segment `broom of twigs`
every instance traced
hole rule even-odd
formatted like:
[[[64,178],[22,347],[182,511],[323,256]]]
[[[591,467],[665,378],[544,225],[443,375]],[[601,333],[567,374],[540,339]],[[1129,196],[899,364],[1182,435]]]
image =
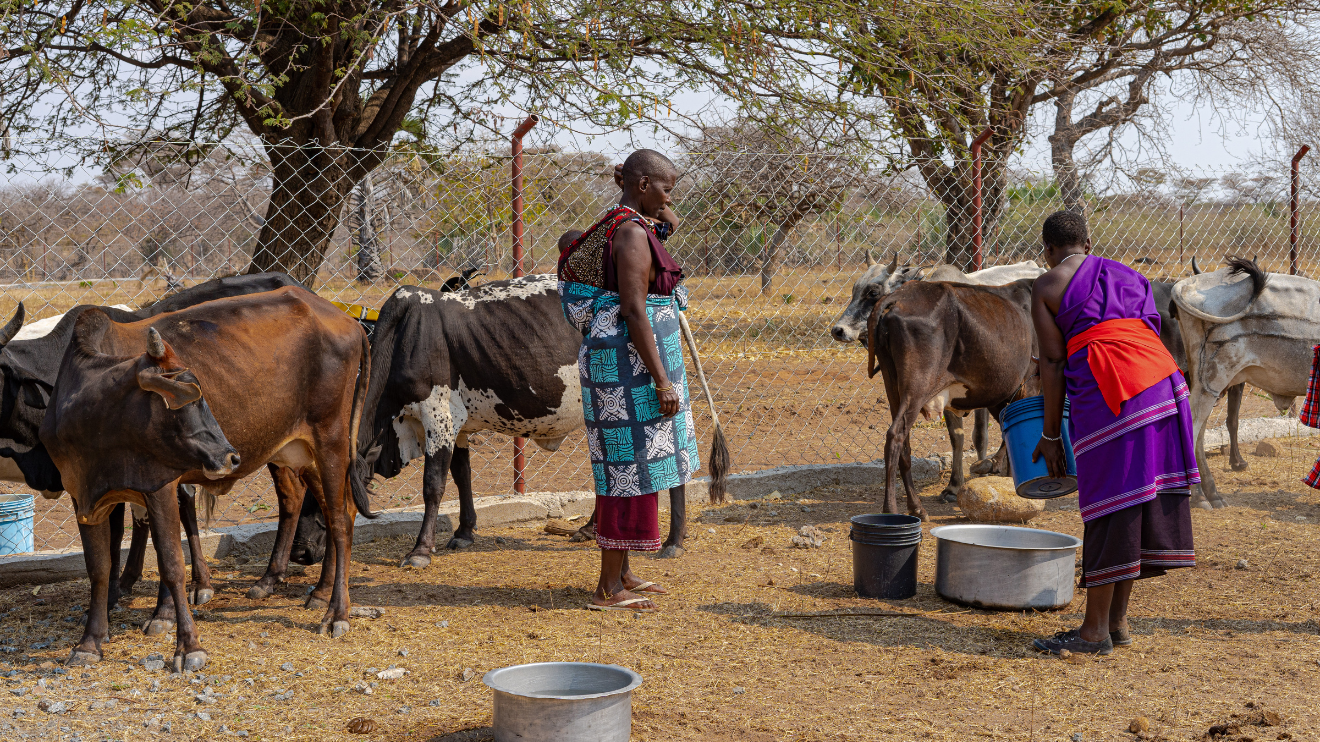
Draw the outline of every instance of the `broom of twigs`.
[[[678,315],[682,332],[690,351],[696,372],[711,413],[714,429],[708,462],[711,479],[709,490],[710,503],[722,503],[725,498],[727,476],[731,466],[731,460],[727,444],[709,386],[705,376],[695,339],[683,311],[679,311]]]

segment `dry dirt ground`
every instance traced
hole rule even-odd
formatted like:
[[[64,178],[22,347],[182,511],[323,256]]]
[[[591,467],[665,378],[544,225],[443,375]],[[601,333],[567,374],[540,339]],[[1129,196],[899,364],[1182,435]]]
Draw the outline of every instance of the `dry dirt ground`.
[[[154,603],[155,583],[141,583],[126,609],[112,614],[114,630],[99,667],[64,671],[60,664],[78,635],[87,582],[0,590],[0,739],[21,739],[276,739],[479,740],[490,721],[491,695],[479,679],[490,668],[549,659],[612,662],[634,667],[646,680],[634,697],[634,740],[1135,740],[1128,726],[1140,716],[1150,724],[1144,740],[1320,740],[1320,557],[1312,546],[1320,532],[1320,495],[1297,483],[1317,449],[1293,442],[1275,459],[1250,456],[1252,471],[1217,473],[1231,508],[1193,512],[1199,565],[1137,586],[1133,603],[1135,644],[1104,658],[1074,663],[1035,655],[1029,640],[1078,624],[1085,598],[1056,613],[1000,613],[971,610],[942,600],[934,594],[934,542],[922,542],[919,595],[904,601],[859,600],[852,591],[847,517],[876,510],[874,489],[825,487],[802,495],[707,508],[694,516],[687,553],[675,561],[636,558],[637,572],[668,587],[658,615],[598,614],[584,610],[598,559],[594,548],[542,533],[540,525],[486,529],[470,551],[442,554],[425,571],[403,571],[395,565],[411,544],[402,538],[357,547],[350,580],[354,604],[382,608],[382,618],[354,619],[351,633],[335,641],[311,633],[320,616],[300,608],[319,568],[302,569],[271,599],[260,604],[241,597],[264,559],[230,558],[216,564],[217,597],[196,612],[211,664],[189,677],[143,669],[145,656],[172,653],[173,636],[145,637],[136,629]],[[1034,526],[1081,535],[1075,500],[1055,500]],[[790,537],[805,524],[818,524],[829,536],[820,549],[790,549]],[[923,490],[934,525],[960,521],[956,508],[934,502],[940,483]],[[783,613],[900,610],[905,617],[783,617]],[[375,731],[357,738],[345,728],[357,716],[374,720]],[[374,673],[395,666],[409,671],[401,680],[377,679]],[[1207,736],[1210,727],[1236,721],[1238,732]],[[1250,719],[1277,720],[1276,726],[1251,726]]]

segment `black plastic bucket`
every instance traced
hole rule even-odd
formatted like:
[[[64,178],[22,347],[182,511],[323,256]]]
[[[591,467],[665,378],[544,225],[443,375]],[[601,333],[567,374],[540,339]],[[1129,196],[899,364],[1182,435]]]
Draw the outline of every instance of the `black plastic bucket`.
[[[893,514],[870,514],[851,517],[850,539],[852,543],[855,592],[862,597],[885,599],[906,599],[914,596],[916,592],[919,543],[922,539],[921,520],[913,516]]]

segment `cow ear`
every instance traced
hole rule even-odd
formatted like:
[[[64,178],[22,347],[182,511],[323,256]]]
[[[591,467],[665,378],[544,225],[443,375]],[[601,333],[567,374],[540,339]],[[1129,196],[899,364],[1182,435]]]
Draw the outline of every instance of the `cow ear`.
[[[155,368],[149,368],[139,372],[137,376],[140,387],[145,390],[159,394],[164,401],[168,409],[173,410],[179,409],[202,398],[200,387],[195,383],[176,380],[183,370],[164,372]]]

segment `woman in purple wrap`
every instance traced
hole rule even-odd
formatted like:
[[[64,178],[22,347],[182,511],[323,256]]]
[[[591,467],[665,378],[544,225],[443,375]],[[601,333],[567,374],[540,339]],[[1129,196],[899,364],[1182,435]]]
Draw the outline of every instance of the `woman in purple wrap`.
[[[1070,430],[1076,461],[1080,509],[1084,527],[1082,587],[1088,592],[1083,625],[1033,642],[1038,651],[1107,654],[1132,642],[1127,615],[1134,580],[1164,575],[1168,569],[1195,566],[1188,487],[1200,481],[1195,459],[1187,384],[1158,337],[1160,322],[1149,283],[1140,273],[1116,261],[1092,255],[1084,217],[1060,210],[1046,219],[1042,229],[1045,259],[1050,270],[1035,280],[1032,302],[1033,321],[1040,343],[1040,370],[1045,406],[1044,431],[1033,458],[1045,458],[1052,476],[1064,476],[1066,466],[1060,437],[1065,390],[1071,406]]]

